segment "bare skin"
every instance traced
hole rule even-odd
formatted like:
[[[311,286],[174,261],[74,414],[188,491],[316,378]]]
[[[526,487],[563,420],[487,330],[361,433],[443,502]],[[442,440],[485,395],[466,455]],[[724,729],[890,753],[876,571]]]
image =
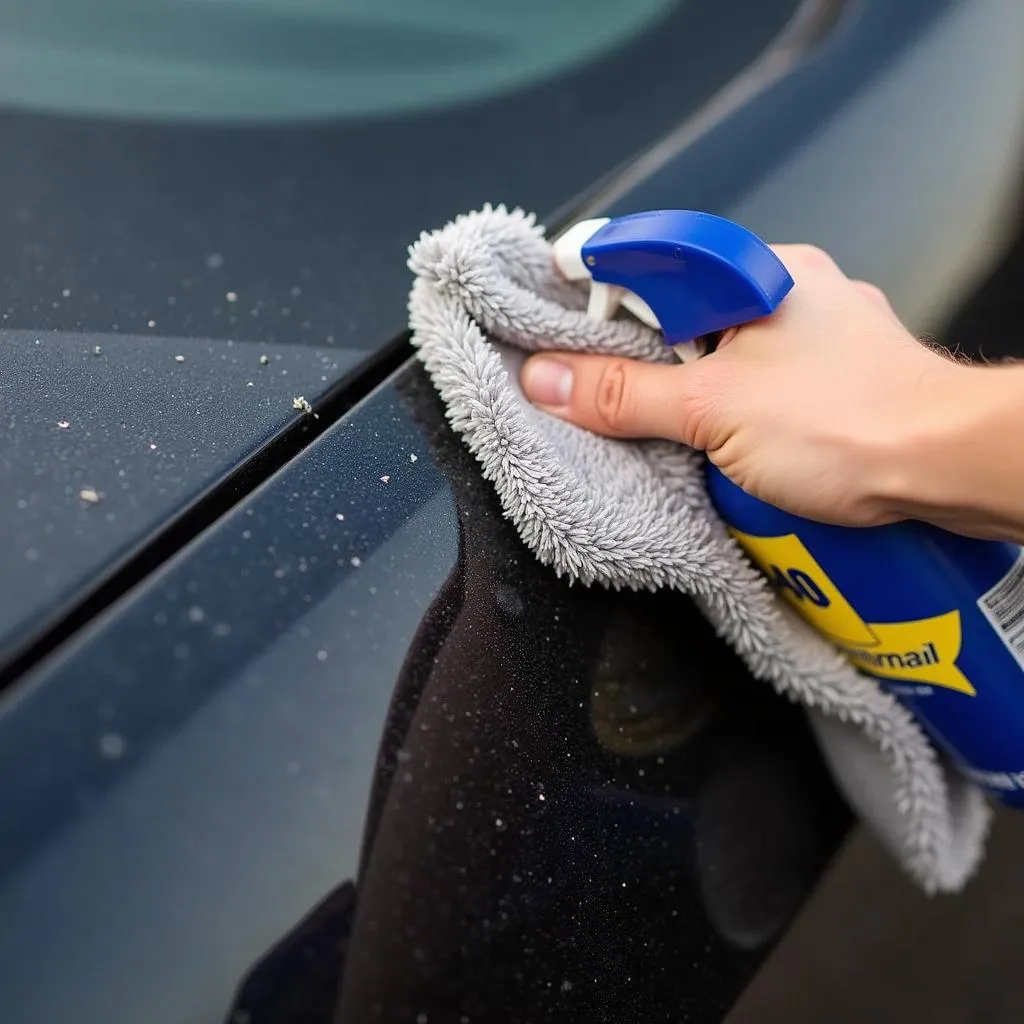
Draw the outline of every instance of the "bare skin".
[[[780,245],[773,248],[793,275],[795,287],[775,314],[730,332],[713,354],[683,366],[650,364],[614,357],[543,353],[527,359],[522,372],[523,389],[535,405],[601,435],[628,438],[666,438],[702,450],[727,476],[750,493],[788,511],[820,521],[865,528],[910,518],[927,521],[957,533],[1024,543],[1024,365],[966,365],[916,340],[898,319],[882,292],[872,285],[848,279],[826,253],[807,245]]]

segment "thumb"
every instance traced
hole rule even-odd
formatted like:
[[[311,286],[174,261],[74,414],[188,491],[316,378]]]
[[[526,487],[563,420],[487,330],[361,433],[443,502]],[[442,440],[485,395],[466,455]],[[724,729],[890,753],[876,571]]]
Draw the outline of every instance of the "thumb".
[[[546,353],[527,358],[521,372],[521,384],[526,397],[545,411],[598,434],[622,438],[661,438],[684,442],[689,433],[687,429],[686,390],[691,366],[654,364],[617,357],[560,353]]]

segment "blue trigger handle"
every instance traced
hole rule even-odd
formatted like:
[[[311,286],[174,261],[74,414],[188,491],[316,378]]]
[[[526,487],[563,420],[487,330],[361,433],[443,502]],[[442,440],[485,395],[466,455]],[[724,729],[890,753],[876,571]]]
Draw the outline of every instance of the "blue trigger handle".
[[[643,299],[659,321],[667,344],[675,346],[772,314],[793,287],[793,279],[773,251],[757,235],[726,219],[707,213],[682,210],[645,211],[610,220],[581,247],[581,255],[594,281],[622,287]]]

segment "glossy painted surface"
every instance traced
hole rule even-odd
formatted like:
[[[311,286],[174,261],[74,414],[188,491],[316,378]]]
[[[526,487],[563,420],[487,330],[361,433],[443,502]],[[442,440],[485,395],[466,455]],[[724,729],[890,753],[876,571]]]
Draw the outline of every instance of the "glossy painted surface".
[[[58,116],[0,108],[0,329],[89,335],[74,366],[61,334],[0,370],[0,399],[17,426],[9,434],[11,458],[0,462],[0,482],[16,496],[0,531],[16,541],[0,558],[0,568],[17,572],[8,596],[0,599],[0,667],[37,627],[43,629],[200,491],[217,483],[289,420],[294,395],[315,401],[353,367],[352,351],[377,352],[401,332],[408,277],[403,251],[421,230],[485,201],[506,201],[549,211],[698,107],[769,44],[799,0],[766,0],[734,31],[736,0],[710,7],[679,0],[655,25],[621,46],[540,83],[459,105],[399,116],[286,123],[184,123]],[[154,413],[164,420],[163,438],[173,433],[180,476],[149,480],[149,441]],[[96,448],[50,437],[50,420],[90,424]],[[278,383],[266,409],[236,391],[251,378]],[[249,366],[264,351],[293,365],[291,382]],[[75,507],[80,489],[95,487],[109,495],[103,509]],[[181,346],[175,338],[188,338],[207,371],[191,358],[182,366],[169,361]],[[199,416],[177,389],[183,376],[194,375]],[[679,62],[679,41],[700,36],[705,49]],[[0,32],[5,39],[23,22],[12,8]],[[643,104],[620,88],[624,80],[643,85]],[[13,357],[25,338],[0,334]],[[107,351],[99,362],[85,358],[97,342]]]
[[[317,393],[360,359],[352,350],[314,346],[262,346],[242,342],[51,332],[1,331],[0,399],[5,439],[0,455],[0,579],[0,659],[131,550],[297,416],[292,399]]]
[[[812,55],[789,74],[687,144],[674,158],[610,200],[603,212],[612,214],[677,205],[708,210],[735,220],[769,241],[805,241],[826,248],[848,274],[874,281],[885,289],[898,313],[916,331],[937,332],[997,259],[1018,224],[1016,214],[1024,136],[1024,6],[1016,0],[908,0],[898,3],[871,2],[845,5],[841,18]]]
[[[591,1018],[600,1006],[615,1019],[674,1020],[681,1004],[709,1019],[729,1003],[832,851],[841,816],[796,714],[747,681],[689,603],[677,597],[616,596],[557,584],[521,547],[467,453],[448,432],[434,396],[417,369],[382,389],[51,664],[21,684],[0,718],[0,870],[0,986],[11,1021],[221,1021],[246,970],[327,893],[347,879],[359,882],[343,967],[340,1021],[359,1021],[378,1003],[384,1020],[467,1013],[485,1020]],[[301,971],[280,985],[308,999]],[[238,1007],[256,1022],[276,1001]],[[40,984],[58,971],[61,985]]]
[[[1,989],[16,1021],[45,1021],[71,1013],[80,1021],[220,1020],[244,969],[328,889],[355,872],[380,729],[403,658],[422,615],[456,562],[458,535],[451,499],[422,439],[395,398],[384,398],[369,415],[338,427],[302,460],[224,521],[215,532],[43,673],[17,686],[5,708],[0,754],[5,768],[2,838],[5,880],[0,915]],[[61,987],[39,985],[45,962],[63,978]],[[106,972],[118,964],[116,985]]]
[[[552,580],[521,548],[415,370],[405,370],[0,700],[0,985],[8,1021],[309,1023],[384,1020],[718,1021],[817,876],[844,823],[798,715],[749,682],[684,600],[571,589]],[[681,77],[726,70],[742,45],[689,49],[665,33],[647,44],[674,58],[658,67],[639,49],[613,78],[569,79],[516,100],[516,132],[496,138],[491,104],[458,112],[422,135],[408,122],[352,127],[341,142],[294,130],[161,132],[4,115],[5,137],[19,140],[0,167],[7,202],[0,262],[10,325],[140,331],[150,316],[169,334],[375,349],[400,323],[406,283],[401,248],[413,233],[489,198],[548,208],[579,203],[578,190],[691,108]],[[995,94],[1014,79],[990,32],[1011,24],[1005,0],[960,3],[849,4],[828,49],[620,197],[626,208],[687,204],[731,215],[771,238],[774,209],[789,209],[820,238],[842,237],[865,193],[854,174],[839,179],[853,211],[823,186],[816,162],[842,170],[844,146],[885,156],[922,145],[905,115],[928,77],[948,80],[950,48],[1000,59],[971,61],[980,90]],[[921,184],[901,219],[860,216],[854,243],[862,258],[927,239],[962,168],[925,177],[896,161],[887,185]],[[989,224],[974,205],[960,210],[944,273],[956,280]],[[985,183],[1009,176],[1008,140],[980,132],[975,162]],[[882,263],[878,284],[897,283],[925,309],[935,296]],[[436,161],[415,173],[405,157],[426,138]],[[729,5],[688,4],[712,30]],[[902,115],[895,135],[876,107],[884,100]],[[390,202],[367,204],[365,190],[384,186]],[[77,299],[53,308],[55,280]],[[927,71],[900,94],[901,69]],[[238,313],[224,307],[226,290],[238,292]]]

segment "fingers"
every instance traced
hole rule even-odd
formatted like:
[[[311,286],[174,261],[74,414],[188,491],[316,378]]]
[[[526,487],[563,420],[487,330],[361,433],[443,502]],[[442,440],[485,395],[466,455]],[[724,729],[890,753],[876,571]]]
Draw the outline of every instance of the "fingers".
[[[684,405],[682,395],[687,367],[655,364],[614,357],[558,353],[533,356],[525,362],[521,375],[522,387],[528,399],[545,410],[601,435],[628,438],[662,438],[679,441],[683,436]]]
[[[888,302],[887,298],[882,290],[869,282],[861,280],[852,280],[851,284],[866,297],[880,306],[884,308],[888,307]]]
[[[874,306],[894,319],[898,319],[885,293],[877,286],[867,281],[847,278],[833,258],[825,251],[813,245],[801,244],[782,244],[769,246],[787,268],[796,283],[811,287],[818,287],[829,282],[834,285],[841,281],[841,287],[850,287],[872,302]]]
[[[525,395],[534,404],[559,417],[600,435],[623,438],[665,438],[706,451],[720,447],[728,419],[722,412],[736,396],[735,359],[712,356],[687,365],[654,364],[617,357],[546,352],[529,358],[522,367],[521,382]],[[810,332],[816,338],[837,309],[847,310],[854,291],[896,320],[883,291],[868,282],[850,281],[827,253],[809,244],[772,246],[800,288],[802,316],[766,318],[756,323],[766,330],[778,329],[799,340]],[[719,353],[744,331],[742,327],[725,333],[718,346]],[[761,336],[758,343],[765,344],[771,339]],[[809,301],[808,296],[819,296],[818,302]],[[860,303],[852,301],[853,313]]]
[[[896,315],[887,296],[884,291],[877,286],[869,282],[860,280],[855,280],[850,283],[855,287],[877,307],[891,316],[895,318]]]
[[[796,283],[815,278],[844,278],[843,273],[833,258],[825,251],[813,245],[800,243],[798,244],[774,244],[769,246],[790,273]]]
[[[813,276],[824,276],[834,279],[844,277],[842,270],[831,256],[824,250],[812,245],[804,244],[777,244],[770,247],[797,281]],[[867,281],[852,279],[848,282],[857,290],[887,312],[893,312],[886,294],[877,286]]]

